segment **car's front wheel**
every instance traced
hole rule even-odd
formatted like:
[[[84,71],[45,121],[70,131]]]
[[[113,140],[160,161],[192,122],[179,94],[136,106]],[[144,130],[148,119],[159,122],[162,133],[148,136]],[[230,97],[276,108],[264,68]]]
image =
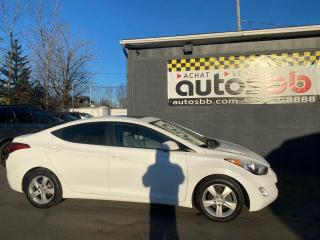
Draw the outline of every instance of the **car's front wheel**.
[[[200,184],[197,193],[197,204],[202,212],[210,219],[214,221],[223,222],[230,221],[234,219],[241,213],[244,203],[244,199],[243,194],[241,188],[237,182],[231,178],[224,176],[219,176],[210,178]]]
[[[39,169],[29,174],[25,177],[24,186],[24,191],[29,202],[34,206],[40,208],[48,208],[53,206],[59,203],[62,199],[62,190],[61,185],[58,179],[54,174],[47,170],[43,169]]]

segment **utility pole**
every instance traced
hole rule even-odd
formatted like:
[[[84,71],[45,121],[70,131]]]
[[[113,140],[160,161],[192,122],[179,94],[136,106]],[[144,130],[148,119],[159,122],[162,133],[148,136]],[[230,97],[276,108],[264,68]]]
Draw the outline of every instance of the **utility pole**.
[[[91,105],[92,91],[92,86],[90,82],[89,89],[89,106],[91,109]]]
[[[241,31],[241,24],[240,9],[240,0],[236,0],[237,10],[237,31]]]

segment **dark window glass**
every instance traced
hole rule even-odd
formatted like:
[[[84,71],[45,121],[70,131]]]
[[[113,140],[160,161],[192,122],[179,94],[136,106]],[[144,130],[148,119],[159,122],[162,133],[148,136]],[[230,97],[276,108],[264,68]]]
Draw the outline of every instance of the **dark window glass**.
[[[0,106],[0,123],[13,123],[15,122],[15,118],[13,114],[13,113],[10,108],[3,107],[1,108]]]
[[[31,114],[28,108],[16,107],[12,109],[14,110],[13,111],[16,117],[18,123],[32,123],[34,122]]]
[[[7,121],[10,123],[15,123],[16,121],[16,119],[10,107],[9,109],[8,107],[7,112]]]
[[[6,123],[8,122],[8,118],[7,109],[5,108],[0,108],[0,123]]]
[[[53,118],[47,113],[43,111],[39,110],[34,110],[32,111],[37,123],[46,124],[50,124],[55,122]]]
[[[106,123],[102,122],[99,122],[95,123],[90,123],[80,124],[68,127],[54,131],[52,134],[59,138],[60,138],[66,141],[77,143],[87,144],[98,145],[107,145],[106,138]]]
[[[170,140],[169,138],[153,130],[140,126],[132,124],[126,124],[116,123],[114,124],[115,140],[115,145],[123,147],[141,148],[156,149],[161,149],[161,145],[165,142]]]

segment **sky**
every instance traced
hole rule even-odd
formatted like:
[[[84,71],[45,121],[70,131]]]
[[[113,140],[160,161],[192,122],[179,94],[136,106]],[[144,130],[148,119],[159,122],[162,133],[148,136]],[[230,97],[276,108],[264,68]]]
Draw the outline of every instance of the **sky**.
[[[64,0],[62,14],[63,20],[69,23],[74,37],[80,37],[91,42],[94,58],[90,66],[91,70],[95,73],[92,80],[95,85],[108,86],[115,86],[125,84],[126,74],[126,59],[118,42],[123,39],[167,36],[232,31],[236,31],[236,0],[164,0],[160,1],[142,0]],[[320,0],[240,0],[241,11],[242,29],[246,30],[320,24]]]

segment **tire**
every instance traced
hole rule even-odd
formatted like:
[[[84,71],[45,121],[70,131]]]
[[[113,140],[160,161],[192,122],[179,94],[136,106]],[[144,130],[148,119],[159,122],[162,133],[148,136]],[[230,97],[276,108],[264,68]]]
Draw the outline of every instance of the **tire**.
[[[244,197],[241,188],[237,182],[231,178],[224,176],[216,176],[202,182],[199,186],[197,191],[196,200],[200,211],[207,217],[212,221],[221,222],[227,222],[232,220],[236,218],[241,213],[244,203]]]
[[[10,145],[11,141],[6,141],[8,142],[5,142],[1,145],[0,150],[0,164],[2,167],[6,167],[6,161],[9,155],[9,153],[7,149],[8,146]]]
[[[40,169],[32,172],[25,177],[24,184],[24,192],[29,202],[34,206],[38,208],[45,209],[49,208],[59,203],[62,199],[62,188],[59,180],[53,173],[48,170],[44,169]]]

